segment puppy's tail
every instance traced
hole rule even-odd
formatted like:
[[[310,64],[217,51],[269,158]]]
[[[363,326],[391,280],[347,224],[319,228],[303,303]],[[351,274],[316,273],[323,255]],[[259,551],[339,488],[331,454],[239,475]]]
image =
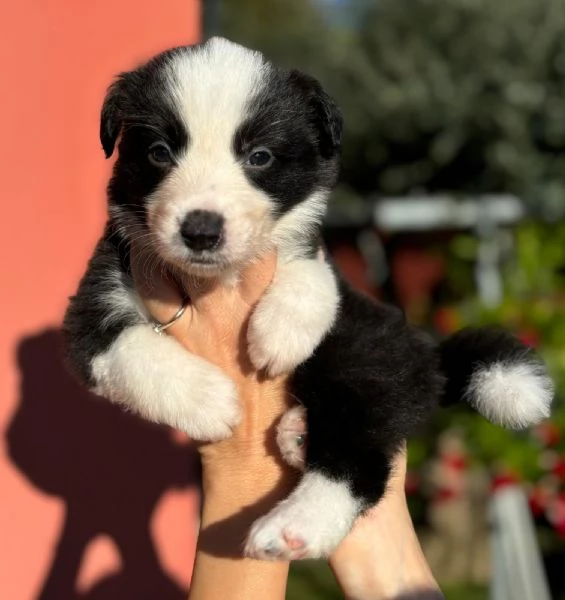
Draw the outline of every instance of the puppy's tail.
[[[447,379],[443,404],[452,404],[464,400],[491,422],[513,429],[522,429],[548,418],[554,393],[554,385],[547,373],[544,365],[531,349],[507,332],[496,329],[485,328],[469,329],[461,330],[441,343],[439,348],[442,371]]]

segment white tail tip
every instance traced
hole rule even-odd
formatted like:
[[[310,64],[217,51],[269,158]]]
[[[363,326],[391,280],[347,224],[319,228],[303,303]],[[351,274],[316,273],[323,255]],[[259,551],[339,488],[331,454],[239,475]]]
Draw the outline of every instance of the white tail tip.
[[[514,429],[522,429],[540,422],[549,417],[550,409],[554,394],[554,385],[542,366],[534,362],[507,363],[503,362],[496,362],[478,368],[473,374],[470,380],[465,393],[466,399],[472,406],[486,418],[493,423]]]

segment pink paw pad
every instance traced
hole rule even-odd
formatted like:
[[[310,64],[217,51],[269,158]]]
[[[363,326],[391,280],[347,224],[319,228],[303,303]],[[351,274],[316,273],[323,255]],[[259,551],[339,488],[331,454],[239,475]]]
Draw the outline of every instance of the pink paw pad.
[[[283,537],[288,547],[292,550],[300,550],[305,548],[305,542],[299,538],[294,538],[289,535],[285,533],[284,532]]]

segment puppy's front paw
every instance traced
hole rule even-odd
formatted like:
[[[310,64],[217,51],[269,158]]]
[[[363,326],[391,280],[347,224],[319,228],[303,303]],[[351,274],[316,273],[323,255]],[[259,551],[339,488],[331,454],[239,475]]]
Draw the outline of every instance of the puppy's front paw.
[[[184,414],[179,415],[178,428],[186,432],[189,437],[195,440],[206,441],[218,441],[230,437],[234,428],[240,423],[241,413],[236,386],[231,380],[218,371],[216,374],[211,370],[216,368],[210,365],[210,371],[202,380],[192,381],[192,390],[189,386],[183,391],[193,396],[193,401]]]
[[[312,260],[301,260],[290,263],[279,268],[273,284],[255,310],[251,318],[248,331],[249,354],[252,362],[257,369],[266,369],[270,377],[289,372],[310,357],[318,345],[334,323],[338,308],[339,299],[335,278],[328,265]]]
[[[105,353],[98,356],[92,361],[92,374],[97,384],[94,391],[124,406],[151,421],[168,425],[186,432],[193,439],[205,441],[215,441],[230,437],[233,428],[240,422],[240,409],[235,385],[220,369],[183,349],[172,337],[156,335],[147,325],[139,325],[130,328],[122,333]]]
[[[266,298],[256,309],[251,319],[248,332],[248,349],[250,358],[254,366],[260,370],[265,369],[270,376],[274,377],[281,374],[290,372],[312,354],[321,337],[317,331],[303,327],[296,319],[296,312],[284,299],[272,294]]]

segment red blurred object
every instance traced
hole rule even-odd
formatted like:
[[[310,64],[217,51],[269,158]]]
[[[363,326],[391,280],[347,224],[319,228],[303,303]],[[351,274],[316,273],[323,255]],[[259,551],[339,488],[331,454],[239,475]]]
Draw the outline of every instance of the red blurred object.
[[[565,492],[561,492],[551,504],[547,512],[547,517],[554,527],[559,536],[565,538]]]
[[[434,313],[433,322],[434,326],[439,333],[445,335],[451,334],[459,328],[459,316],[455,309],[448,307],[441,307]]]
[[[401,239],[397,239],[397,247],[391,262],[391,273],[400,305],[410,312],[412,308],[424,299],[429,298],[432,291],[445,277],[445,262],[442,256],[428,250],[429,240],[418,239],[412,234]]]
[[[413,495],[419,492],[421,486],[421,482],[420,477],[416,472],[412,471],[408,471],[406,475],[405,484],[405,493],[408,495]]]
[[[558,443],[560,439],[561,435],[560,431],[557,425],[549,421],[547,421],[537,426],[533,431],[533,435],[538,439],[540,443],[547,447],[552,446]]]
[[[333,249],[332,258],[336,265],[343,274],[348,282],[357,289],[371,296],[376,296],[376,290],[368,283],[368,267],[363,257],[358,249],[347,244],[340,244]]]
[[[467,460],[466,456],[458,454],[449,454],[441,457],[441,461],[446,466],[457,471],[461,471],[466,469],[467,465]]]
[[[555,492],[549,487],[540,483],[530,491],[528,499],[531,511],[534,516],[538,517],[546,512],[550,503],[555,497]]]
[[[437,503],[449,501],[459,497],[461,494],[450,488],[441,488],[433,495],[432,501]]]
[[[491,491],[495,491],[507,486],[511,486],[515,485],[519,483],[519,478],[514,474],[510,472],[503,472],[495,475],[492,480],[491,487]]]
[[[545,492],[542,490],[538,490],[536,487],[531,493],[528,499],[530,509],[534,517],[539,517],[545,513],[546,507],[546,503]]]
[[[538,347],[540,340],[540,335],[536,330],[532,329],[526,329],[517,334],[517,336],[520,341],[524,344],[531,347]]]
[[[565,482],[565,456],[559,456],[556,461],[551,470],[552,474],[561,480]]]

